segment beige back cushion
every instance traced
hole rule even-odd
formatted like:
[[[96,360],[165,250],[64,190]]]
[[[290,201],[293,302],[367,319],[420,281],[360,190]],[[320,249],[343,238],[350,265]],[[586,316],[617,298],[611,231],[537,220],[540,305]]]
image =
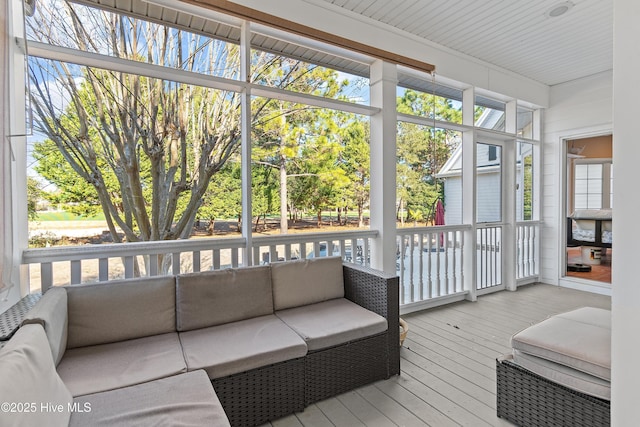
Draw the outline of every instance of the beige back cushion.
[[[176,283],[177,328],[180,332],[223,324],[270,314],[273,314],[273,301],[271,283],[271,272],[268,266],[252,267],[195,273],[177,276]]]
[[[43,326],[47,336],[55,364],[57,365],[61,360],[67,345],[68,322],[67,309],[67,294],[65,288],[58,288],[54,287],[49,289],[36,304],[27,314],[23,320],[21,325],[37,323]]]
[[[68,335],[67,348],[73,348],[108,343],[166,333],[175,331],[175,276],[162,276],[158,277],[133,279],[96,284],[67,286],[68,302]]]
[[[0,424],[5,427],[14,426],[67,426],[70,418],[69,406],[73,401],[71,394],[62,381],[56,371],[46,335],[42,326],[35,324],[28,324],[19,328],[17,332],[0,352],[0,402],[11,405],[13,404],[22,406],[9,407],[0,414]],[[56,407],[56,411],[47,411],[51,407]]]
[[[323,257],[305,260],[271,263],[274,306],[276,311],[344,297],[344,286],[342,260],[340,257]]]

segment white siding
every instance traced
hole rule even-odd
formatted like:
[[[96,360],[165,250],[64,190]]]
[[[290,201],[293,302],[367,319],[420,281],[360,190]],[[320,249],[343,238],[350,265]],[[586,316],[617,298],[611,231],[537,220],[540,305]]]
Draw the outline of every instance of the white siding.
[[[491,173],[482,173],[477,175],[477,199],[476,214],[478,223],[502,221],[501,210],[501,174],[496,171]]]
[[[449,177],[444,180],[445,208],[445,225],[457,225],[462,224],[462,180],[460,175],[455,177]]]
[[[550,106],[545,112],[543,141],[542,220],[540,262],[541,281],[551,284],[558,284],[561,273],[560,269],[565,257],[563,242],[565,238],[562,232],[562,226],[564,219],[564,197],[562,173],[565,161],[561,144],[563,139],[574,138],[610,133],[612,129],[612,72],[607,72],[557,86],[551,87]]]

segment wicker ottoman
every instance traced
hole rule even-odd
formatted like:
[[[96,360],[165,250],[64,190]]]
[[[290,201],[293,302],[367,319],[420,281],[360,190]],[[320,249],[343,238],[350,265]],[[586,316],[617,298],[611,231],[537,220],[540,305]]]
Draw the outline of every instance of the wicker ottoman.
[[[539,426],[550,425],[573,426],[610,426],[610,311],[587,307],[551,317],[514,335],[511,342],[513,353],[497,359],[497,415],[520,426]]]

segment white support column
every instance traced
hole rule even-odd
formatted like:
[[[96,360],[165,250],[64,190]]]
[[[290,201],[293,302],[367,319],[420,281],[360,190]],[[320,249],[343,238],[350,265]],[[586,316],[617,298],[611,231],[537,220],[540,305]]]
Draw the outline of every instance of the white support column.
[[[513,101],[507,102],[505,106],[505,133],[517,133],[517,103],[514,99]]]
[[[537,109],[533,111],[533,130],[532,139],[539,141],[542,139],[542,131],[543,113],[543,109]]]
[[[542,202],[542,197],[543,157],[543,144],[541,142],[533,146],[533,186],[532,203],[533,207],[532,218],[534,220],[541,220]],[[542,133],[543,110],[539,109],[534,111],[533,120],[533,139],[540,141]],[[539,261],[539,256],[535,256],[538,263]],[[564,180],[560,180],[559,182],[564,182]]]
[[[476,282],[477,278],[477,252],[476,248],[477,244],[476,217],[476,179],[475,175],[476,155],[477,147],[475,141],[475,132],[471,130],[463,132],[462,147],[462,212],[463,224],[469,224],[473,227],[465,231],[464,239],[463,260],[464,289],[468,292],[467,299],[471,301],[477,301],[477,296]]]
[[[17,45],[16,38],[23,38],[22,1],[11,0],[2,3],[0,14],[2,36],[0,40],[3,46],[0,50],[2,70],[1,69],[0,109],[2,124],[0,164],[1,176],[0,189],[2,232],[2,239],[0,253],[0,278],[2,282],[0,293],[0,312],[4,311],[29,292],[28,269],[20,264],[22,252],[28,245],[28,239],[26,167],[26,152],[25,77],[25,50]]]
[[[503,168],[503,180],[502,184],[503,202],[502,223],[503,221],[502,240],[502,280],[507,290],[515,291],[517,288],[517,277],[516,264],[517,260],[516,229],[516,216],[517,190],[516,186],[517,178],[517,170],[516,159],[518,152],[516,144],[518,144],[517,140],[512,140],[506,142],[503,146],[501,163]],[[505,132],[513,134],[517,133],[517,102],[514,100],[506,103],[505,108]]]
[[[637,226],[637,214],[640,209],[640,198],[638,194],[638,160],[640,156],[640,146],[638,142],[638,118],[640,114],[640,88],[637,71],[640,67],[640,45],[638,41],[640,14],[640,1],[614,0],[613,62],[613,163],[615,170],[614,189],[613,234],[615,238],[615,260],[612,264],[612,303],[611,426],[634,426],[638,424],[638,386],[640,382],[640,365],[638,361],[640,342],[637,331],[640,324],[640,287],[638,283],[637,257],[640,232]]]
[[[397,72],[396,65],[379,60],[371,65],[370,91],[371,105],[380,108],[380,112],[371,116],[370,165],[370,225],[371,229],[378,230],[379,234],[377,238],[373,240],[371,251],[371,266],[390,274],[396,274],[396,222],[395,217],[396,195],[396,138],[397,116],[396,100]]]
[[[468,291],[467,299],[473,301],[477,301],[477,291],[476,287],[477,271],[476,265],[477,261],[477,252],[476,247],[477,243],[476,220],[476,181],[475,176],[476,154],[475,131],[470,130],[463,133],[462,150],[462,193],[463,197],[462,204],[462,213],[463,224],[468,224],[472,226],[469,230],[465,231],[464,240],[463,265],[464,285],[464,289]],[[474,125],[475,90],[471,87],[463,91],[463,124],[470,126]]]
[[[516,264],[517,260],[516,233],[516,190],[517,174],[516,159],[517,153],[516,140],[510,140],[503,144],[501,164],[503,172],[502,187],[503,200],[502,219],[503,223],[501,257],[502,255],[502,280],[507,290],[515,291],[517,288],[517,279]]]
[[[253,262],[252,239],[252,203],[251,140],[251,90],[248,85],[240,94],[241,98],[241,163],[242,197],[241,201],[242,211],[242,234],[246,242],[243,252],[242,260],[244,266],[251,266]],[[250,41],[251,39],[251,30],[249,21],[245,21],[241,28],[240,59],[240,76],[242,81],[248,83],[250,79],[251,53]]]
[[[463,91],[462,111],[462,116],[463,124],[467,126],[474,126],[475,118],[474,120],[475,106],[475,91],[473,87],[468,88]]]

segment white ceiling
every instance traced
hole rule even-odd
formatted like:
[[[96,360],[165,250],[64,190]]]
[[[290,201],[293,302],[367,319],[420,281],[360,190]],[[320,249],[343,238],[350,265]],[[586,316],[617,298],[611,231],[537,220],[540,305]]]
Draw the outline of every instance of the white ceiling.
[[[554,85],[612,69],[613,52],[613,0],[571,0],[573,6],[563,15],[553,18],[548,17],[546,13],[555,6],[567,2],[563,0],[306,0],[359,18],[378,21],[377,25],[389,25],[400,30],[519,74],[548,85]]]

